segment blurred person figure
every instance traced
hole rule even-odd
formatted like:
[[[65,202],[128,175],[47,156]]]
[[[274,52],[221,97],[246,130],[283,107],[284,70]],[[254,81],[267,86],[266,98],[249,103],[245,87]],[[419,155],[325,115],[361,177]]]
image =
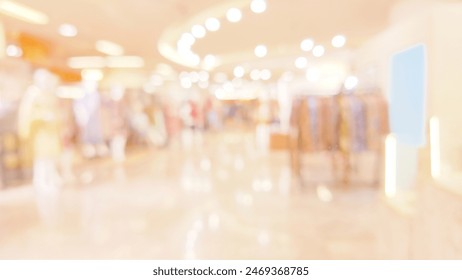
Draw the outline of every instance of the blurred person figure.
[[[85,92],[83,98],[75,100],[74,105],[74,110],[76,119],[81,131],[81,140],[83,144],[83,153],[86,158],[93,158],[97,156],[103,156],[107,154],[107,148],[104,142],[103,134],[100,116],[100,95],[98,91],[98,85],[96,81],[87,80],[82,82],[82,86]]]
[[[37,195],[37,200],[39,211],[43,218],[47,221],[53,221],[56,213],[54,208],[61,183],[61,179],[58,173],[57,166],[62,146],[61,145],[60,122],[58,101],[55,92],[58,82],[58,78],[44,69],[37,69],[33,76],[33,85],[29,86],[20,104],[18,124],[20,137],[30,144],[33,160],[33,185]]]
[[[125,151],[128,134],[128,130],[126,116],[126,112],[123,105],[123,98],[126,90],[122,87],[118,86],[111,89],[111,112],[110,117],[111,125],[110,147],[112,159],[116,162],[121,162],[125,161]]]
[[[152,144],[157,147],[162,147],[166,146],[168,139],[167,131],[166,122],[162,105],[158,102],[153,102],[153,104],[145,108],[145,112],[149,119],[150,123],[149,135],[148,136],[151,143]]]

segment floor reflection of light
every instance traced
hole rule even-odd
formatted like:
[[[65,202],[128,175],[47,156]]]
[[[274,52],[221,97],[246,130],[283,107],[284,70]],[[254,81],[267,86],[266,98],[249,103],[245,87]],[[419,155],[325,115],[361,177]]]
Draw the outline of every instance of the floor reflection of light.
[[[316,191],[317,191],[317,195],[319,199],[323,202],[331,202],[333,198],[332,192],[325,186],[323,185],[318,185]]]
[[[281,171],[281,173],[279,179],[279,192],[283,194],[285,194],[289,193],[290,189],[292,175],[291,177],[291,171],[290,167],[285,166]]]

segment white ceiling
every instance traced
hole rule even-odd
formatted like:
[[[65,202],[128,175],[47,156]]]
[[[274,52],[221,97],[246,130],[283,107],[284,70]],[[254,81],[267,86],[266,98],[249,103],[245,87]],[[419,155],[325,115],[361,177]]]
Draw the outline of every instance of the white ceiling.
[[[51,22],[46,25],[32,25],[1,15],[6,30],[14,32],[19,31],[27,32],[52,42],[55,47],[52,54],[63,66],[67,57],[73,56],[98,54],[94,47],[95,40],[106,39],[121,44],[129,55],[139,55],[147,59],[147,70],[152,70],[157,63],[168,61],[157,51],[157,43],[163,32],[174,26],[184,26],[198,14],[208,11],[213,14],[213,8],[233,1],[218,0],[48,0],[17,0],[20,2],[48,14]],[[196,43],[192,49],[202,57],[207,54],[232,57],[227,63],[231,64],[244,62],[249,57],[241,54],[249,54],[257,44],[268,44],[269,54],[275,49],[285,49],[293,55],[301,40],[310,36],[317,42],[327,45],[333,36],[340,33],[346,35],[348,39],[347,48],[355,48],[371,36],[384,29],[388,22],[389,10],[399,0],[268,0],[268,10],[262,14],[253,14],[248,8],[243,10],[243,20],[238,23],[222,22],[222,28],[217,32],[211,33]],[[58,26],[63,23],[70,23],[77,26],[79,33],[76,38],[64,38],[57,34]]]

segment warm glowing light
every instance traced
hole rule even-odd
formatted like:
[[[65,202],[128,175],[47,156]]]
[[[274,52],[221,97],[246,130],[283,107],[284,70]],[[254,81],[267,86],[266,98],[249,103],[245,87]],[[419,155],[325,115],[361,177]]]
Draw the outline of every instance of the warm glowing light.
[[[307,80],[311,82],[315,82],[319,80],[320,76],[320,72],[319,69],[315,68],[311,68],[307,70],[306,75]]]
[[[208,72],[206,71],[200,71],[199,74],[199,80],[203,82],[207,82],[208,81],[210,76]]]
[[[219,30],[221,25],[219,20],[216,18],[208,18],[205,23],[205,25],[206,29],[212,32],[218,31]]]
[[[237,78],[242,78],[245,74],[245,69],[241,66],[236,66],[233,71],[234,76]]]
[[[228,21],[235,23],[240,21],[242,18],[242,11],[237,8],[232,8],[228,10],[226,14],[226,19],[227,17]]]
[[[72,57],[68,59],[68,63],[67,63],[69,67],[75,69],[96,68],[104,68],[106,64],[105,60],[103,57],[97,56],[83,56],[81,57]]]
[[[254,50],[255,55],[260,58],[264,57],[266,56],[268,51],[266,46],[264,45],[258,45]]]
[[[396,194],[396,164],[397,144],[396,139],[394,135],[391,134],[386,137],[385,144],[385,193],[387,197],[394,197]]]
[[[358,84],[358,78],[354,76],[350,76],[346,78],[344,85],[345,89],[349,90],[353,90]]]
[[[313,48],[313,54],[315,57],[319,57],[323,56],[325,52],[325,48],[323,46],[319,45],[318,45]]]
[[[14,44],[11,44],[6,47],[6,55],[10,57],[21,57],[23,55],[23,51],[22,48]]]
[[[209,54],[205,56],[203,60],[204,67],[208,69],[211,69],[215,67],[217,63],[217,59],[216,56],[212,55],[213,54]]]
[[[81,73],[82,79],[86,81],[98,81],[102,80],[104,76],[102,70],[96,69],[83,69]]]
[[[267,4],[265,0],[253,0],[250,7],[252,11],[253,12],[259,14],[259,13],[263,13],[267,8]]]
[[[191,34],[196,38],[201,38],[205,37],[206,33],[206,29],[201,25],[194,25],[191,30]]]
[[[85,94],[84,90],[80,87],[72,86],[59,86],[56,91],[56,96],[60,98],[67,99],[78,99],[83,98]]]
[[[306,39],[302,41],[300,46],[302,50],[308,52],[312,50],[314,46],[314,41],[311,39]]]
[[[136,56],[117,56],[113,57],[107,57],[106,60],[106,66],[110,68],[140,68],[144,67],[144,62],[143,58]]]
[[[113,42],[106,40],[98,40],[95,46],[98,51],[104,54],[112,56],[116,56],[123,55],[124,51],[123,47]]]
[[[255,69],[251,71],[250,74],[250,78],[254,81],[256,81],[260,79],[261,75],[261,74],[260,70],[256,69]]]
[[[266,81],[270,79],[271,79],[272,75],[271,71],[267,69],[263,69],[260,73],[260,77],[261,79]]]
[[[304,57],[298,57],[295,61],[295,66],[300,69],[306,68],[308,63],[308,60]]]
[[[441,159],[440,152],[441,154],[440,139],[440,122],[438,118],[433,116],[430,120],[430,130],[431,152],[431,171],[432,177],[436,179],[437,178],[441,176]]]
[[[39,24],[43,25],[49,23],[49,18],[46,14],[41,12],[22,4],[12,1],[8,0],[0,1],[0,12],[4,14],[29,23],[35,24]]]
[[[76,27],[74,25],[70,24],[63,24],[59,27],[58,31],[61,36],[68,37],[74,37],[76,36],[78,32]]]
[[[333,38],[331,44],[332,42],[332,46],[336,48],[340,48],[344,46],[346,42],[346,37],[342,35],[338,35]]]

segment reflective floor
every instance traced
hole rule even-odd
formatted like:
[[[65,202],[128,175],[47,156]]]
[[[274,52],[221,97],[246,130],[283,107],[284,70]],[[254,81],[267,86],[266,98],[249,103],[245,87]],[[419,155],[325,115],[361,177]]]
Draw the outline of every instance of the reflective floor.
[[[328,184],[309,184],[302,188],[292,176],[287,152],[269,152],[259,149],[253,133],[229,133],[223,134],[194,135],[186,132],[181,143],[173,143],[165,149],[129,153],[124,165],[97,160],[75,170],[78,182],[58,190],[36,191],[31,186],[9,189],[0,193],[0,258],[7,259],[192,259],[378,259],[378,190],[370,186],[359,186],[346,189]]]

